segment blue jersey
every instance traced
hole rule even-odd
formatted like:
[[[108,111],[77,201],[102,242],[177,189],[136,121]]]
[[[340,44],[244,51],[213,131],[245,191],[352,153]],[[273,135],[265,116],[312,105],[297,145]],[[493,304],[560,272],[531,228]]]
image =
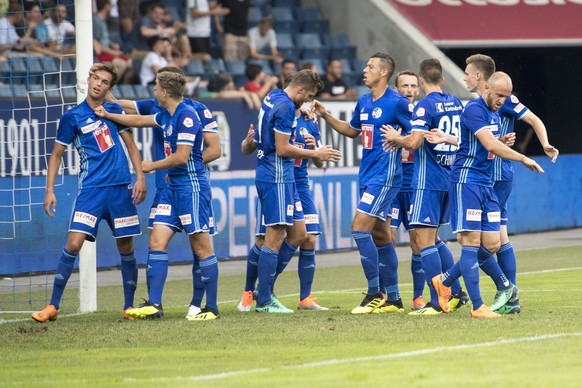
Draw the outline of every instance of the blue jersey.
[[[185,97],[183,101],[186,105],[192,106],[199,116],[202,126],[204,132],[211,132],[218,133],[218,125],[210,110],[203,103]],[[161,107],[156,99],[134,101],[137,113],[141,115],[152,115],[164,111],[166,108]],[[157,161],[165,158],[163,131],[153,128],[155,157]],[[167,170],[156,170],[156,188],[160,189],[166,187],[166,180]]]
[[[83,102],[65,113],[61,118],[57,132],[56,142],[66,146],[73,142],[80,157],[80,168],[78,184],[79,189],[95,187],[104,187],[131,183],[128,161],[121,143],[121,139],[118,133],[128,129],[111,121],[97,116],[87,102]],[[123,109],[117,104],[103,102],[103,106],[108,112],[121,114]]]
[[[187,145],[192,147],[187,163],[168,169],[167,172],[169,180],[168,185],[169,189],[176,190],[198,192],[211,189],[206,174],[202,156],[203,146],[203,133],[201,123],[197,113],[192,107],[183,102],[177,106],[176,110],[172,116],[166,110],[155,115],[156,123],[163,129],[164,139],[165,158],[176,152],[178,145]]]
[[[406,148],[402,148],[401,151],[402,175],[402,184],[399,192],[412,192],[413,188],[412,184],[414,172],[414,150]]]
[[[414,151],[415,168],[413,182],[413,188],[421,190],[426,189],[440,191],[448,191],[448,182],[450,170],[455,158],[457,147],[449,144],[432,144],[423,139],[422,145]],[[433,128],[438,128],[447,134],[458,137],[460,129],[460,122],[463,105],[458,98],[448,93],[432,92],[417,104],[413,115],[412,132],[418,131],[424,133],[428,132]]]
[[[316,119],[310,120],[306,118],[302,113],[296,120],[297,125],[296,126],[294,141],[293,145],[300,148],[306,148],[306,142],[303,136],[308,134],[313,136],[316,142],[316,146],[318,149],[321,145],[319,127]],[[294,160],[294,175],[297,188],[309,188],[308,174],[308,170],[307,168],[309,161],[308,159],[299,159]]]
[[[290,136],[290,143],[293,144],[294,139],[294,130],[296,125],[295,114],[295,107],[293,102],[283,90],[277,89],[270,92],[263,100],[260,112],[258,118],[258,129],[256,135],[258,145],[257,158],[256,181],[275,183],[294,183],[294,173],[293,168],[294,158],[282,157],[277,155],[275,144],[275,132]]]
[[[490,130],[494,137],[499,138],[499,115],[488,108],[483,98],[480,97],[469,102],[465,108],[461,116],[461,129],[459,150],[457,151],[456,158],[451,170],[449,181],[455,183],[469,183],[486,186],[492,186],[492,169],[495,156],[484,148],[476,136],[481,130]]]
[[[500,117],[500,138],[514,131],[514,125],[516,119],[520,120],[530,110],[520,102],[516,96],[510,95],[505,101],[498,112]],[[493,181],[512,181],[514,174],[513,166],[511,161],[501,158],[495,158],[493,173]]]
[[[410,134],[411,124],[411,114],[413,107],[409,100],[392,89],[388,88],[383,96],[374,101],[371,93],[361,96],[357,103],[350,125],[354,129],[361,132],[361,137],[363,150],[359,173],[359,181],[360,187],[364,187],[371,183],[393,187],[400,187],[402,183],[402,177],[401,150],[391,153],[383,150],[381,126],[387,124],[397,129],[402,129],[402,135]]]

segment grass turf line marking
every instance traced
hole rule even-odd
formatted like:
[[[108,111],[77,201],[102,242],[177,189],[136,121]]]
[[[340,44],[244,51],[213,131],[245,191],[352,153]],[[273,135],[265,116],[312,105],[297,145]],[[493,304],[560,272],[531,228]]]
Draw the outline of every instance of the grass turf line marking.
[[[441,346],[433,348],[397,353],[383,354],[372,356],[359,357],[340,359],[334,359],[289,366],[285,366],[270,368],[265,368],[226,372],[198,376],[178,377],[164,377],[151,379],[129,378],[124,379],[125,382],[162,382],[185,381],[205,381],[222,379],[237,376],[259,373],[266,373],[283,370],[293,370],[331,366],[363,362],[405,358],[420,356],[446,351],[450,351],[463,350],[526,342],[533,342],[571,337],[582,337],[582,332],[575,332],[573,333],[568,333],[546,334],[537,336],[507,339],[502,339],[495,341],[449,346]]]

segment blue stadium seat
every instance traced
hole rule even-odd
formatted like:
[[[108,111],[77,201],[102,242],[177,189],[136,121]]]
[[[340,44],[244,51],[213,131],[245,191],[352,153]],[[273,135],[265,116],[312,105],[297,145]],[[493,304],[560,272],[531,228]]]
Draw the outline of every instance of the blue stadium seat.
[[[303,48],[319,48],[323,46],[319,34],[315,33],[301,33],[296,36],[297,46]]]
[[[358,98],[365,94],[370,93],[370,89],[367,87],[363,85],[358,85],[356,86],[355,87],[356,93]]]
[[[21,83],[17,84],[13,84],[12,87],[13,95],[16,97],[26,97],[28,96],[28,92],[25,84],[24,83]]]
[[[330,57],[332,58],[345,59],[349,60],[355,58],[357,53],[356,52],[356,47],[354,46],[346,46],[342,47],[333,47],[331,48]]]
[[[304,33],[310,33],[312,32],[320,34],[320,35],[327,34],[329,29],[329,20],[304,20],[301,24],[301,31]]]
[[[276,32],[277,34],[282,33],[288,33],[293,35],[299,32],[300,28],[300,24],[296,21],[279,21],[275,20],[274,23],[273,28]]]
[[[278,48],[279,53],[286,59],[290,59],[296,62],[298,61],[301,55],[302,49],[301,49],[297,47],[289,47],[287,48]]]
[[[345,74],[351,74],[355,73],[355,72],[349,59],[336,58],[336,57],[331,56],[330,59],[340,59],[341,64],[342,62],[343,72]],[[361,70],[357,73],[361,74]]]
[[[116,89],[117,89],[121,96],[120,97],[124,99],[136,100],[137,98],[133,85],[123,84],[119,85],[117,85]]]
[[[270,11],[270,12],[273,17],[275,21],[293,21],[295,20],[293,12],[293,9],[290,7],[272,7]]]
[[[75,101],[77,97],[76,88],[72,86],[66,86],[61,88],[62,94],[66,101]]]
[[[234,76],[239,75],[244,75],[246,66],[245,61],[241,60],[233,60],[229,61],[225,61],[226,68],[229,73]]]
[[[301,23],[302,22],[309,20],[314,21],[320,20],[324,20],[323,16],[319,8],[312,8],[304,7],[302,8],[298,8],[296,11],[297,21],[298,19]]]
[[[76,75],[75,71],[76,65],[76,58],[72,56],[64,57],[61,64],[61,84],[68,85],[76,85]]]
[[[211,60],[206,62],[207,73],[211,75],[216,74],[223,72],[226,72],[226,68],[223,60],[219,58],[217,59],[213,59]]]
[[[261,65],[265,74],[273,74],[273,72],[270,61],[268,60],[260,59],[256,59],[252,58],[254,59],[248,59],[247,61],[249,64],[252,63]]]
[[[134,90],[136,95],[136,99],[142,100],[145,99],[150,99],[155,97],[150,93],[150,89],[146,86],[140,85],[133,85]]]
[[[330,50],[326,47],[307,47],[303,49],[302,54],[302,59],[319,59],[323,61],[321,62],[327,63]]]
[[[283,7],[300,8],[301,6],[301,1],[299,0],[271,0],[271,6],[274,7]]]
[[[249,8],[248,27],[251,28],[259,24],[260,21],[263,14],[263,13],[260,7],[254,6]]]
[[[48,84],[50,85],[46,85],[45,89],[46,97],[49,98],[56,98],[60,99],[61,97],[61,90],[60,90],[58,85],[54,84]]]
[[[233,75],[233,81],[237,87],[244,87],[244,86],[248,80],[245,74],[239,74],[237,75]]]
[[[332,47],[342,47],[350,45],[350,43],[348,35],[344,33],[340,33],[342,34],[330,34],[330,36],[329,36]]]
[[[368,59],[354,59],[352,63],[353,65],[353,69],[354,73],[362,72],[363,70],[367,65]]]
[[[184,70],[185,74],[189,76],[201,76],[206,74],[202,61],[198,60],[191,60],[187,65]]]
[[[312,63],[316,67],[318,74],[322,75],[325,74],[326,69],[325,64],[321,59],[303,59],[298,62],[301,64],[308,63]]]
[[[287,48],[291,48],[295,47],[295,46],[292,34],[286,33],[279,33],[278,31],[276,35],[277,39],[277,45],[278,49]]]

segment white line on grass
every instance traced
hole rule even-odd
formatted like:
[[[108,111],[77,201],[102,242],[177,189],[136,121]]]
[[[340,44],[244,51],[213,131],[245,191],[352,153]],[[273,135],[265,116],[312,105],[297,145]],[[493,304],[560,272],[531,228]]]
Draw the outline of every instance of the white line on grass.
[[[582,337],[582,332],[576,332],[574,333],[568,333],[546,334],[537,336],[507,339],[480,343],[474,343],[451,346],[441,346],[433,348],[397,353],[393,353],[370,356],[327,360],[295,365],[245,370],[196,376],[180,377],[165,377],[149,379],[133,378],[127,378],[123,380],[131,383],[142,382],[166,382],[189,381],[202,381],[215,380],[244,375],[273,372],[279,370],[291,370],[313,368],[382,360],[406,358],[426,355],[446,351],[451,351],[471,349],[525,342],[533,342],[570,337]]]

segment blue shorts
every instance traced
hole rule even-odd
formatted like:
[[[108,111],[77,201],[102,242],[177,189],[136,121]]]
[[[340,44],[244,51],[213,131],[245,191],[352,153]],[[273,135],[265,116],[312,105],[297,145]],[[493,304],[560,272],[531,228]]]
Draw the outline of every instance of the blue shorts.
[[[70,221],[69,232],[78,232],[86,234],[88,241],[95,241],[97,235],[99,222],[104,218],[107,222],[114,237],[117,238],[140,235],[141,233],[137,210],[132,201],[132,189],[131,185],[118,185],[109,187],[86,188],[82,189],[75,201]]]
[[[314,203],[312,194],[309,188],[300,188],[297,190],[302,207],[303,215],[305,222],[307,233],[308,234],[318,235],[321,234],[321,229],[319,221],[319,217]]]
[[[508,222],[507,202],[512,190],[513,185],[513,181],[495,181],[493,187],[493,188],[497,196],[499,203],[501,211],[501,225],[507,226]]]
[[[398,228],[402,222],[404,227],[407,231],[414,230],[414,227],[409,224],[411,207],[412,203],[413,192],[409,191],[404,192],[399,192],[393,202],[392,205],[391,228]]]
[[[257,189],[257,193],[261,204],[262,216],[262,220],[266,226],[284,225],[291,226],[293,222],[303,220],[303,215],[300,201],[296,189],[295,183],[272,183],[257,181],[255,183]]]
[[[149,217],[148,222],[148,228],[151,229],[153,228],[154,220],[161,194],[164,189],[162,188],[157,188],[157,190],[151,205]],[[209,233],[212,237],[218,233],[216,229],[213,215],[212,202],[211,203],[210,209],[209,226]]]
[[[492,187],[471,184],[449,183],[449,195],[451,199],[451,206],[452,212],[451,217],[453,232],[456,233],[466,231],[499,232],[500,228],[500,210],[498,200]]]
[[[264,236],[266,232],[265,219],[260,199],[257,199],[256,207],[256,231],[255,236]],[[295,190],[293,199],[294,199],[293,211],[292,222],[296,222],[304,220],[303,208],[298,191]]]
[[[383,185],[377,185],[371,184],[360,188],[360,200],[357,207],[357,211],[380,219],[385,222],[387,218],[390,218],[392,214],[392,204],[399,191],[399,187],[396,188]]]
[[[185,231],[187,234],[202,233],[210,233],[210,228],[214,226],[210,211],[211,207],[211,194],[210,190],[205,190],[198,192],[178,191],[172,190],[167,187],[161,193],[155,215],[154,221],[154,225],[160,224],[167,226],[175,232]]]
[[[410,220],[411,225],[431,227],[438,227],[450,223],[450,216],[449,193],[446,191],[425,190],[415,190],[413,203]]]

